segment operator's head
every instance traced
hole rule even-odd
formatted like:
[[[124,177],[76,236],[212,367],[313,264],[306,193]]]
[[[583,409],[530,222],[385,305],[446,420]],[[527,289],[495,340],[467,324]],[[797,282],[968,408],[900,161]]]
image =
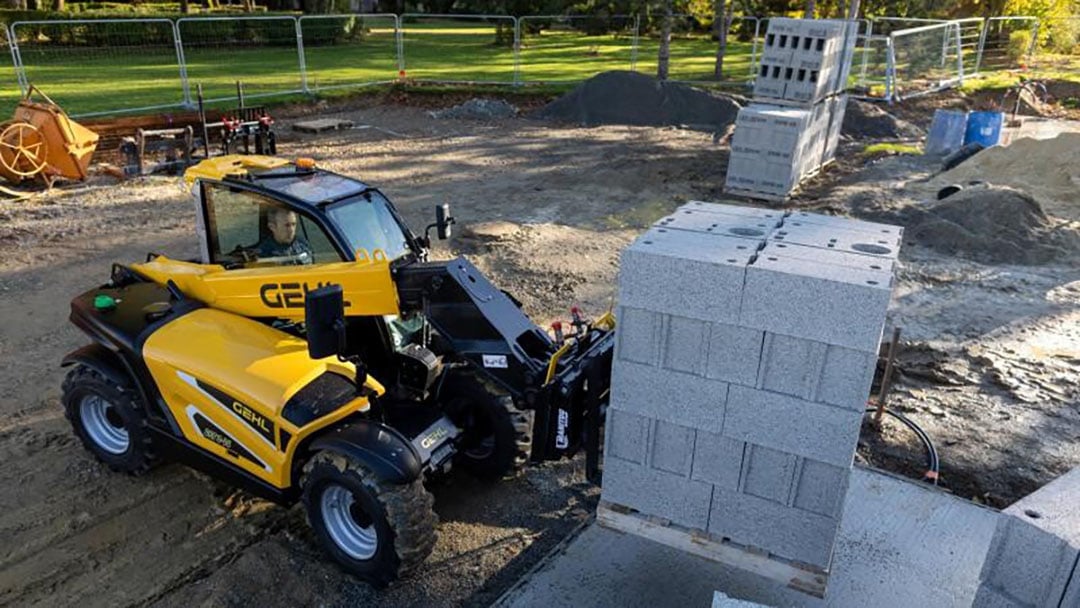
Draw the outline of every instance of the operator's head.
[[[269,209],[267,217],[267,225],[275,241],[282,245],[291,245],[295,239],[297,226],[297,214],[287,209],[274,207]]]

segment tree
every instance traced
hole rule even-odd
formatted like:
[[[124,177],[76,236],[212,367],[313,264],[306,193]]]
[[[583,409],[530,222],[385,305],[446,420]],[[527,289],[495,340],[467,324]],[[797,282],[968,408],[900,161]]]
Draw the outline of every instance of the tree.
[[[815,15],[816,5],[816,0],[806,0],[805,4],[804,15],[804,19],[813,19]]]
[[[723,64],[726,51],[728,34],[730,30],[733,15],[729,14],[727,0],[716,0],[716,9],[714,22],[714,26],[718,42],[714,72],[714,76],[716,80],[722,80],[723,76]]]
[[[669,72],[670,44],[673,15],[673,0],[663,0],[663,12],[660,43],[658,54],[657,78],[662,81],[667,80]]]

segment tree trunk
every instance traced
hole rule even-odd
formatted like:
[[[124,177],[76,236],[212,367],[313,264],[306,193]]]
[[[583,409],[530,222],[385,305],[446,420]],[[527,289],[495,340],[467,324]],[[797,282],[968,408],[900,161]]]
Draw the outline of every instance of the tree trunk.
[[[719,81],[723,79],[723,64],[726,51],[728,36],[730,29],[732,20],[728,13],[728,9],[727,0],[716,0],[714,26],[716,29],[718,44],[714,69],[714,78]]]
[[[813,19],[815,15],[816,5],[816,0],[806,0],[805,2],[804,19]]]
[[[660,43],[658,55],[657,79],[663,81],[667,81],[669,72],[670,44],[673,15],[673,0],[664,0]]]
[[[190,14],[190,0],[180,0],[180,10],[182,14]]]

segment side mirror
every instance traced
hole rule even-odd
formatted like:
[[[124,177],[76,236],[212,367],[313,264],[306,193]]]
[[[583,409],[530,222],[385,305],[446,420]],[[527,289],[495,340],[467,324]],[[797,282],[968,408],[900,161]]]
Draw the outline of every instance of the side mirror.
[[[444,240],[450,237],[452,233],[451,227],[455,222],[454,218],[450,215],[450,205],[445,203],[444,204],[435,206],[437,235],[440,240]]]
[[[305,322],[309,357],[317,359],[335,355],[341,355],[345,349],[345,330],[343,293],[341,285],[328,285],[308,292],[305,299]]]

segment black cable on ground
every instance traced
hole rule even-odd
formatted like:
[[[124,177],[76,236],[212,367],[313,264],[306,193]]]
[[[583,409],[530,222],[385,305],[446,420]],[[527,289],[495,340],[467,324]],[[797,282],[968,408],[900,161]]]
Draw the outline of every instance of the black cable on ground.
[[[898,420],[914,432],[923,444],[927,452],[927,471],[924,475],[923,480],[938,485],[940,469],[940,463],[938,454],[935,447],[927,434],[913,421],[903,414],[889,409],[884,409],[884,413],[888,414]],[[877,412],[877,407],[868,407],[865,412]]]

